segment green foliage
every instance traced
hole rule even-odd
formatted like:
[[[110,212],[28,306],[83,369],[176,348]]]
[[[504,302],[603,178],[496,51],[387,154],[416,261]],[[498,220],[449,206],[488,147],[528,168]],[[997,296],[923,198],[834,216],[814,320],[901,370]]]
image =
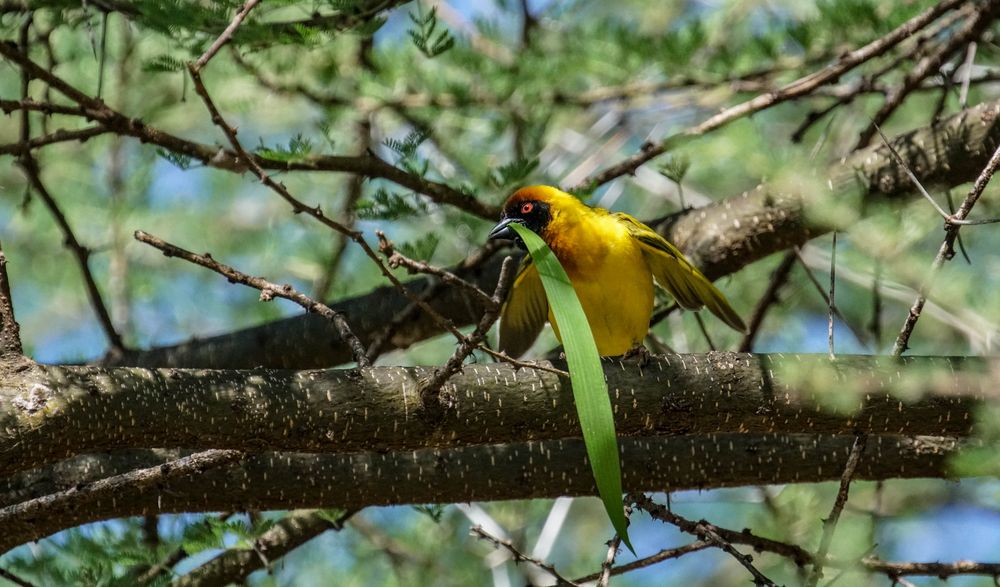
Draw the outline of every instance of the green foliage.
[[[426,206],[417,194],[409,193],[400,193],[380,188],[376,192],[360,200],[356,207],[357,216],[362,219],[369,220],[393,220],[410,217],[416,214],[426,212]]]
[[[181,170],[189,170],[196,162],[193,157],[160,148],[157,148],[155,153]]]
[[[264,533],[271,529],[276,522],[270,518],[258,518],[251,523],[241,518],[223,520],[217,517],[206,516],[201,522],[188,526],[181,541],[181,546],[188,555],[196,554],[206,550],[230,548],[243,549],[253,549],[255,541]]]
[[[303,136],[300,132],[288,140],[287,145],[276,144],[270,147],[266,146],[261,138],[259,144],[255,151],[256,154],[264,158],[276,161],[285,162],[291,162],[300,161],[306,158],[312,153],[313,145],[311,141]]]
[[[660,174],[678,184],[682,182],[690,169],[691,165],[691,160],[688,156],[682,155],[674,155],[669,157],[666,161],[659,166],[658,170]]]
[[[162,54],[153,57],[145,61],[142,67],[143,71],[150,72],[172,72],[183,71],[186,67],[185,62],[170,55]]]
[[[341,523],[343,518],[347,511],[342,509],[336,509],[327,508],[315,510],[315,514],[332,524],[337,524]]]
[[[402,140],[391,138],[387,138],[383,143],[396,154],[396,164],[405,170],[409,173],[422,177],[426,174],[429,168],[429,162],[418,159],[418,150],[420,146],[428,137],[427,131],[422,130],[414,130],[406,135]]]
[[[443,516],[447,509],[447,506],[439,504],[420,504],[412,506],[413,510],[425,516],[431,520],[436,524],[440,524]]]
[[[573,395],[588,456],[599,493],[612,524],[625,545],[635,554],[627,531],[628,523],[624,515],[619,454],[613,414],[601,360],[586,316],[570,280],[556,256],[540,237],[520,223],[510,223],[524,243],[540,276],[551,311],[559,325],[571,379]]]
[[[399,251],[408,257],[415,259],[428,260],[432,257],[437,248],[440,243],[440,237],[438,234],[431,232],[420,238],[399,244],[396,247]]]
[[[411,28],[408,32],[413,44],[428,58],[434,58],[446,52],[455,45],[455,39],[446,28],[439,31],[435,34],[438,24],[436,13],[436,8],[432,8],[428,14],[424,15],[419,3],[416,15],[412,12],[408,15],[416,28]]]
[[[519,159],[503,165],[495,169],[489,176],[489,180],[496,188],[506,188],[512,186],[521,182],[529,176],[538,166],[539,162],[537,158],[532,158],[528,159]]]
[[[40,543],[34,552],[5,557],[4,567],[19,575],[41,585],[98,585],[108,587],[127,587],[135,584],[134,570],[154,565],[165,556],[169,547],[149,548],[143,541],[143,536],[138,524],[132,520],[113,525],[107,524],[96,525],[86,530],[76,529],[65,532],[58,543],[47,541]],[[162,577],[150,585],[164,585],[170,577]]]
[[[425,130],[414,130],[406,135],[402,140],[391,138],[387,138],[383,143],[400,156],[404,158],[415,158],[420,145],[429,137]]]

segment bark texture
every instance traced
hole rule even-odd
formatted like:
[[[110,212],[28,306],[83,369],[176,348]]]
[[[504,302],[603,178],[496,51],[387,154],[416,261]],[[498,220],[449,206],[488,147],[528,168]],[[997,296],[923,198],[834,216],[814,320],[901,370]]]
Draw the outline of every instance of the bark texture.
[[[444,449],[336,454],[264,453],[248,457],[233,465],[208,469],[197,475],[171,477],[158,484],[127,486],[112,495],[98,494],[74,501],[52,500],[49,507],[34,510],[34,515],[8,518],[0,539],[0,552],[69,527],[102,519],[170,512],[266,510],[300,508],[361,508],[366,506],[417,503],[447,503],[587,495],[597,495],[583,443],[575,438]],[[624,490],[650,491],[724,487],[759,484],[838,480],[854,440],[854,435],[810,434],[729,433],[665,437],[620,438]],[[182,456],[178,451],[127,451],[108,454],[86,455],[12,477],[0,484],[0,515],[21,500],[36,499],[141,467],[150,468]],[[857,471],[856,479],[877,479],[949,476],[948,460],[964,443],[956,438],[901,435],[872,435]]]
[[[0,384],[0,474],[8,475],[57,460],[89,452],[128,448],[178,448],[326,452],[412,450],[578,437],[579,427],[568,381],[546,371],[514,368],[505,364],[468,365],[441,390],[450,396],[448,410],[427,414],[417,388],[434,373],[431,367],[379,367],[362,370],[283,371],[279,370],[229,371],[75,367],[44,367]],[[605,368],[619,436],[681,435],[748,432],[790,434],[803,433],[851,434],[855,432],[966,437],[973,423],[973,411],[986,399],[1000,397],[992,379],[1000,364],[994,359],[841,357],[832,362],[824,355],[701,354],[654,357],[646,368],[609,361]]]

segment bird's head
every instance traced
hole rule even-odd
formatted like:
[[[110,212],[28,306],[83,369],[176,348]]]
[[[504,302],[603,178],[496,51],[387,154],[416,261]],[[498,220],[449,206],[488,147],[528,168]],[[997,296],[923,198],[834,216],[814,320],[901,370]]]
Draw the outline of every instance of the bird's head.
[[[520,189],[510,196],[504,205],[501,221],[490,231],[489,239],[503,239],[514,240],[518,245],[523,247],[523,243],[510,226],[513,223],[521,223],[545,239],[546,230],[554,216],[558,214],[561,209],[574,204],[579,205],[579,201],[574,197],[559,190],[548,186],[529,186]]]

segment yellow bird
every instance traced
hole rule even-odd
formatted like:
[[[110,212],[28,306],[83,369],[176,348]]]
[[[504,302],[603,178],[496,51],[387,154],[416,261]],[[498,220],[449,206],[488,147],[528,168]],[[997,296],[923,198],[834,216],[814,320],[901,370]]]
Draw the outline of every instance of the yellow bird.
[[[491,230],[489,237],[519,241],[509,224],[522,223],[540,236],[553,251],[568,274],[587,316],[600,356],[618,356],[640,346],[648,331],[654,304],[653,280],[669,292],[681,307],[692,310],[706,307],[729,326],[741,332],[746,330],[744,323],[720,291],[671,244],[649,227],[628,215],[590,207],[571,195],[549,186],[530,186],[519,189],[505,202],[502,220]],[[527,255],[523,261],[501,313],[499,348],[514,357],[522,355],[534,343],[547,318],[561,342],[559,329],[549,308],[539,274]]]

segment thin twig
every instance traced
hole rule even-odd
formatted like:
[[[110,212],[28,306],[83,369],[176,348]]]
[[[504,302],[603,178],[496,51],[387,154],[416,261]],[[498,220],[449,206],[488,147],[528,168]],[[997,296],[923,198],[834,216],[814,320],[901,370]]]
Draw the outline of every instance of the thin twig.
[[[499,304],[503,304],[503,297],[498,304],[495,296],[491,296],[477,286],[447,270],[429,264],[425,262],[412,259],[397,251],[393,243],[387,239],[383,231],[376,231],[379,244],[379,250],[386,256],[389,267],[393,268],[404,267],[411,273],[422,273],[435,276],[445,283],[468,291],[482,303],[485,308],[493,310],[499,308]]]
[[[608,587],[611,575],[611,571],[616,557],[621,544],[621,537],[616,534],[608,544],[608,549],[597,583],[597,587]]]
[[[634,503],[642,509],[650,513],[653,517],[669,523],[707,543],[729,554],[741,564],[754,578],[755,585],[776,587],[775,583],[760,572],[752,563],[752,556],[743,554],[736,550],[732,543],[718,527],[704,520],[692,522],[655,503],[643,494],[631,494],[625,499]]]
[[[261,0],[248,0],[238,12],[228,26],[197,61],[193,66],[200,71],[226,43],[230,41],[234,33],[249,13]]]
[[[372,337],[367,353],[372,362],[380,355],[401,326],[413,318],[420,306],[412,301],[391,319],[380,332]],[[481,266],[503,247],[499,241],[491,240],[486,243],[453,267],[450,272],[454,273],[471,270]],[[437,280],[433,280],[417,295],[423,302],[429,302],[435,296],[442,291],[441,282]]]
[[[1000,563],[990,563],[970,561],[957,561],[952,563],[938,562],[906,562],[884,561],[871,557],[867,557],[859,561],[844,561],[827,558],[823,566],[837,568],[860,567],[870,573],[880,573],[892,578],[904,576],[931,576],[943,578],[960,575],[975,575],[1000,576]],[[738,531],[709,524],[715,532],[733,544],[741,544],[751,546],[756,552],[769,552],[788,559],[798,566],[809,565],[815,561],[814,554],[796,544],[783,542],[755,535],[749,530]],[[625,500],[633,503],[656,519],[677,526],[689,534],[698,524],[673,512],[642,494],[629,494]]]
[[[538,370],[547,372],[564,377],[569,377],[569,372],[532,361],[524,361],[517,359],[511,357],[502,352],[495,351],[484,344],[480,344],[478,348],[482,351],[501,362],[507,363],[518,368],[524,368]]]
[[[898,357],[907,350],[909,339],[926,302],[926,295],[930,284],[945,261],[950,260],[955,255],[954,244],[958,236],[961,224],[949,223],[945,225],[946,236],[931,265],[929,276],[921,287],[917,298],[912,305],[894,344],[893,355]],[[965,220],[994,174],[1000,165],[1000,146],[994,152],[989,161],[975,181],[970,191],[954,216],[958,220]]]
[[[107,128],[101,125],[97,125],[75,130],[59,129],[52,133],[46,135],[15,143],[0,145],[0,155],[20,155],[56,143],[77,141],[86,142],[90,138],[111,132]]]
[[[5,569],[0,568],[0,577],[17,585],[20,587],[33,587],[35,585],[23,579],[11,572]]]
[[[57,509],[79,506],[84,503],[114,495],[124,488],[132,490],[148,487],[174,479],[233,463],[243,458],[246,453],[236,450],[221,450],[213,449],[200,452],[159,465],[135,470],[89,483],[78,485],[72,488],[5,507],[0,509],[0,523],[5,525],[17,520],[49,515]]]
[[[470,535],[483,539],[489,542],[496,548],[502,548],[508,551],[512,556],[514,563],[527,562],[536,566],[552,575],[560,584],[572,586],[578,586],[579,584],[566,578],[557,571],[554,566],[541,560],[532,557],[523,553],[508,539],[502,539],[495,536],[486,531],[481,525],[476,525],[470,528]]]
[[[5,114],[10,114],[15,111],[25,110],[41,112],[47,116],[55,114],[60,114],[83,117],[87,117],[88,113],[85,108],[78,106],[71,106],[36,100],[30,97],[18,100],[0,99],[0,110]]]
[[[303,213],[310,216],[329,228],[348,237],[360,246],[363,251],[376,265],[384,276],[406,297],[416,304],[425,312],[432,317],[441,328],[448,331],[461,342],[466,338],[451,321],[443,317],[426,302],[411,293],[382,261],[359,231],[352,230],[327,216],[319,206],[311,207],[306,205],[291,194],[283,184],[276,181],[267,174],[257,160],[246,152],[236,136],[236,130],[224,120],[207,90],[198,71],[190,63],[188,68],[194,84],[195,91],[202,99],[209,111],[213,123],[221,129],[228,139],[236,154],[236,159],[254,173],[262,183],[276,193],[290,205],[295,213]]]
[[[964,242],[960,233],[957,237],[957,243],[959,250],[967,264],[972,265],[971,260],[964,245]],[[955,212],[955,208],[951,190],[949,189],[945,191],[946,201],[948,205],[949,213],[953,216]]]
[[[932,196],[926,190],[907,165],[881,129],[879,125],[875,124],[874,127],[888,149],[892,158],[904,171],[918,191],[935,209],[945,220],[951,218],[952,214],[945,212]]]
[[[828,310],[828,351],[831,359],[835,359],[834,332],[835,297],[836,267],[837,237],[838,232],[835,229],[832,234],[831,257],[829,285]]]
[[[79,242],[67,219],[57,203],[42,181],[37,161],[29,154],[25,154],[17,161],[25,172],[30,184],[46,206],[62,233],[65,246],[71,251],[81,272],[91,304],[108,340],[112,353],[122,353],[125,349],[121,336],[115,328],[89,264],[89,259],[92,251]]]
[[[700,313],[698,312],[693,312],[693,314],[700,331],[705,339],[710,351],[716,351],[717,349],[708,332]]]
[[[160,250],[166,256],[180,258],[216,272],[233,282],[249,286],[261,291],[260,297],[261,301],[270,301],[275,297],[287,299],[300,305],[309,312],[317,313],[331,322],[343,339],[349,344],[359,367],[369,367],[370,363],[365,355],[364,348],[359,339],[355,336],[343,315],[328,306],[297,291],[289,284],[279,285],[264,279],[246,274],[217,261],[209,255],[199,255],[179,247],[142,231],[136,231],[134,235],[135,239]]]
[[[863,343],[868,344],[868,338],[864,331],[857,328],[849,322],[836,305],[831,303],[828,293],[802,255],[801,249],[795,247],[794,251],[798,261],[805,272],[809,280],[822,298],[824,303],[829,307],[832,305],[835,316],[848,326],[855,338]]]
[[[463,339],[445,365],[435,370],[433,375],[425,384],[420,386],[420,393],[425,405],[429,405],[437,403],[440,390],[450,377],[461,371],[466,358],[480,345],[494,323],[498,319],[501,306],[513,281],[516,269],[513,258],[508,256],[504,259],[496,288],[488,306],[473,333]]]
[[[815,587],[822,576],[824,567],[835,530],[841,514],[849,496],[849,489],[859,462],[867,443],[867,434],[861,433],[856,436],[842,474],[837,495],[829,515],[823,522],[823,531],[818,549],[814,558],[812,570],[806,583],[807,587]]]
[[[993,0],[979,4],[963,28],[950,37],[942,47],[920,60],[909,72],[900,86],[890,92],[882,106],[872,117],[872,121],[860,134],[855,150],[866,147],[874,137],[877,131],[876,126],[884,124],[901,105],[908,95],[914,91],[924,80],[938,70],[952,55],[961,50],[964,45],[978,38],[994,20],[994,15],[999,5]]]
[[[929,24],[945,13],[962,4],[963,0],[945,0],[907,21],[889,33],[862,47],[841,56],[837,61],[818,71],[798,79],[776,90],[766,93],[716,114],[705,121],[682,132],[672,135],[655,145],[647,145],[638,153],[585,179],[577,189],[592,189],[623,175],[634,173],[636,169],[648,161],[683,143],[717,129],[735,120],[810,93],[820,86],[837,80],[856,67],[885,53],[901,42]]]
[[[754,341],[762,325],[765,316],[769,308],[779,300],[778,295],[780,290],[786,283],[796,260],[795,250],[786,253],[782,260],[772,274],[768,287],[757,303],[750,318],[747,331],[740,343],[737,350],[741,352],[750,352],[753,347]]]
[[[131,118],[111,108],[105,103],[88,95],[33,61],[14,44],[8,41],[0,41],[0,55],[17,65],[31,76],[45,82],[48,88],[54,89],[76,103],[87,112],[86,116],[103,125],[116,134],[138,138],[142,142],[158,146],[177,154],[194,159],[213,168],[242,173],[248,167],[234,152],[211,145],[190,141],[152,126],[137,118]],[[292,162],[274,160],[255,155],[250,156],[263,168],[282,171],[313,171],[342,172],[382,178],[424,195],[437,203],[450,205],[482,218],[494,220],[499,213],[498,208],[447,185],[412,174],[389,163],[370,152],[360,156],[316,155]]]
[[[627,564],[611,568],[610,575],[615,576],[623,574],[640,568],[644,568],[671,559],[678,558],[687,554],[700,551],[713,546],[710,542],[699,540],[690,544],[676,548],[664,549],[651,556],[640,559]],[[576,583],[585,583],[599,579],[603,571],[575,579]]]

